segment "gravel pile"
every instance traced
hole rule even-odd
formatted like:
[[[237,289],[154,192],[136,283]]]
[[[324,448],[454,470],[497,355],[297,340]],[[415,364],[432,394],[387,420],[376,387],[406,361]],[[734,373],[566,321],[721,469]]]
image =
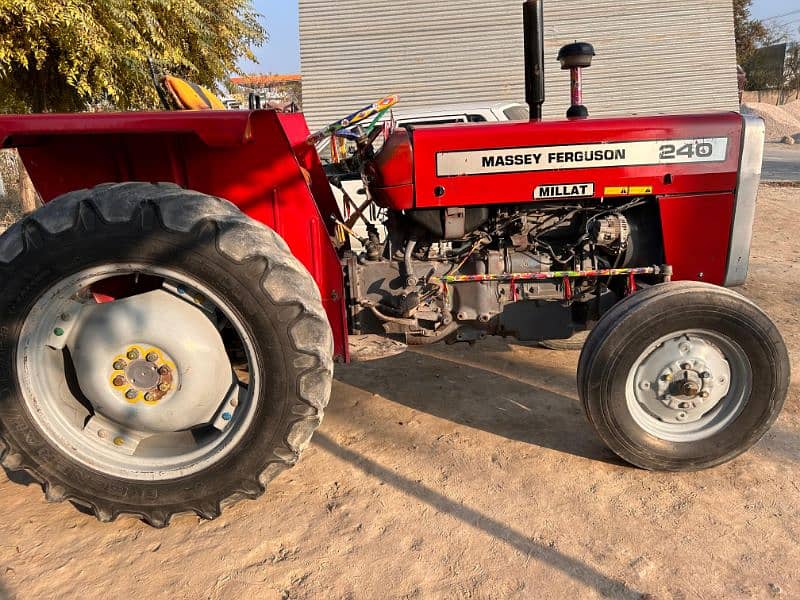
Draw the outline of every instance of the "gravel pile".
[[[782,107],[790,116],[799,121],[800,121],[800,100],[796,100],[787,104]]]
[[[785,137],[793,137],[800,140],[800,100],[787,105],[779,106],[770,104],[754,102],[743,104],[743,112],[760,115],[764,120],[766,127],[766,142],[780,142]]]

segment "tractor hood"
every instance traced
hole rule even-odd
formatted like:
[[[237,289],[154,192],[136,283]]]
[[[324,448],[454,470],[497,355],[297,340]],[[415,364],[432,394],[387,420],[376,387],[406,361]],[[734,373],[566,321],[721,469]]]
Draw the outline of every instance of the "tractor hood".
[[[479,123],[438,126],[419,126],[392,134],[381,151],[366,169],[371,191],[378,204],[397,210],[437,207],[519,203],[546,200],[652,195],[659,196],[735,191],[742,151],[743,117],[737,113],[618,118],[552,122]]]

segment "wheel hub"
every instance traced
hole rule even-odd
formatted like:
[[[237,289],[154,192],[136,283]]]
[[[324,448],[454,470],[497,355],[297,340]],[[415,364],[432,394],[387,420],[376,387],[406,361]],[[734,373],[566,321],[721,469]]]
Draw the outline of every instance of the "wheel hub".
[[[145,433],[182,431],[213,422],[234,381],[232,367],[219,332],[205,311],[165,290],[158,290],[111,302],[85,306],[77,316],[66,343],[73,361],[79,386],[97,413],[125,428]]]
[[[643,408],[661,421],[668,423],[691,423],[699,420],[719,403],[728,394],[730,383],[730,367],[724,355],[712,344],[698,336],[685,335],[665,341],[652,350],[641,360],[634,378],[636,399]]]
[[[143,361],[136,361],[130,365],[126,371],[129,380],[133,386],[139,389],[147,389],[154,388],[158,384],[159,378],[157,369],[152,365]]]
[[[180,387],[177,370],[174,362],[164,350],[154,347],[143,350],[146,346],[141,344],[129,346],[123,355],[116,355],[112,362],[111,381],[112,385],[117,392],[129,402],[133,404],[142,401],[148,404],[156,404]]]

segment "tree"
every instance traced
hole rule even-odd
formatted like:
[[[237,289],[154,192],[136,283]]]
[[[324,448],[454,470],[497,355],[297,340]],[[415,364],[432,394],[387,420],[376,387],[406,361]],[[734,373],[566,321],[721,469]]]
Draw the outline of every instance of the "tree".
[[[249,47],[265,42],[266,35],[249,0],[0,0],[0,110],[15,112],[74,111],[94,105],[109,105],[120,109],[155,108],[159,101],[148,70],[148,57],[169,71],[213,88],[230,73],[238,71],[236,64],[241,57],[256,60]]]
[[[751,18],[750,9],[753,0],[733,0],[734,18],[734,28],[737,56],[737,62],[740,64],[745,64],[759,46],[763,45],[770,36],[767,27],[759,20]]]
[[[793,91],[796,100],[800,98],[800,42],[791,42],[787,48],[785,68],[786,72],[786,85],[787,95]]]

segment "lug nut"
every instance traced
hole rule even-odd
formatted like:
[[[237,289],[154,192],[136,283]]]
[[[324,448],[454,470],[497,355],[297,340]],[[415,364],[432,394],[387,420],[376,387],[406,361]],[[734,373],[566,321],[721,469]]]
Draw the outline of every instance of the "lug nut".
[[[170,368],[166,365],[162,365],[158,370],[159,374],[164,375],[169,374],[170,372]]]
[[[677,406],[681,409],[688,409],[691,407],[690,403],[686,402],[680,402]]]
[[[704,399],[709,397],[709,392],[707,391],[701,391],[699,395],[700,397]]]
[[[167,392],[170,388],[169,384],[165,382],[166,383],[161,383],[158,387],[158,389],[162,392]]]
[[[667,382],[672,381],[673,377],[671,373],[667,373],[663,375],[662,379]]]
[[[681,365],[681,369],[685,370],[689,370],[693,367],[692,366],[690,363],[686,362]]]
[[[127,358],[131,360],[135,360],[135,359],[139,358],[139,351],[136,349],[130,349],[127,353]]]
[[[702,379],[706,379],[711,378],[711,373],[706,371],[700,374],[700,376]]]
[[[126,398],[131,400],[137,398],[138,394],[135,390],[131,389],[129,389],[125,394]]]
[[[114,370],[123,370],[126,368],[127,364],[122,360],[118,360],[113,363],[113,366]]]
[[[119,375],[113,378],[113,384],[118,387],[123,385],[126,383],[126,379],[123,375]]]
[[[146,392],[144,396],[144,400],[148,402],[153,400],[154,398],[153,394],[149,392]]]
[[[159,358],[158,354],[154,352],[151,352],[146,355],[146,360],[149,362],[156,362]]]

